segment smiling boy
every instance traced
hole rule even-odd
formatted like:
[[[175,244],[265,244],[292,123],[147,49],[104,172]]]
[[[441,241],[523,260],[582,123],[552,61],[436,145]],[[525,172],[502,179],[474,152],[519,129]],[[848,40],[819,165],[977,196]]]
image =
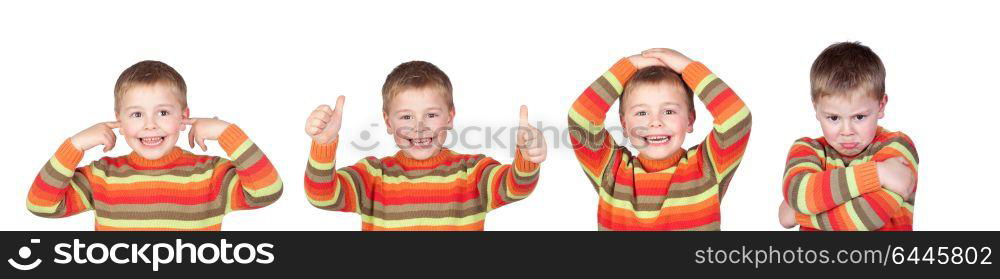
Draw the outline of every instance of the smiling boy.
[[[313,140],[305,178],[305,189],[310,203],[319,209],[357,213],[362,217],[362,230],[459,230],[480,231],[484,229],[485,217],[487,213],[507,204],[524,199],[533,191],[538,181],[539,165],[546,157],[546,143],[540,132],[528,124],[526,107],[522,105],[514,163],[507,166],[487,156],[459,154],[442,146],[453,124],[456,112],[452,97],[452,86],[446,74],[430,62],[412,61],[398,65],[387,77],[382,89],[383,115],[387,130],[400,150],[395,155],[381,158],[369,156],[349,167],[335,168],[335,158],[342,118],[344,97],[340,95],[334,108],[322,105],[312,112],[306,122],[305,131]]]
[[[131,66],[121,74],[115,86],[115,121],[99,123],[80,132],[65,141],[36,177],[29,191],[27,209],[36,215],[51,218],[67,217],[89,210],[96,211],[95,229],[100,231],[109,230],[220,230],[223,216],[231,211],[263,207],[276,201],[282,193],[282,183],[276,171],[262,151],[235,125],[216,119],[191,118],[187,104],[187,87],[182,77],[169,65],[156,61],[142,61]],[[113,149],[117,141],[116,128],[133,152],[127,156],[102,158],[77,169],[84,152],[101,144],[105,153]],[[197,144],[206,151],[205,140],[217,140],[231,159],[193,154],[175,146],[181,132],[189,128],[189,146]]]
[[[799,225],[801,230],[872,231],[912,230],[914,201],[917,179],[918,155],[911,139],[902,132],[891,132],[877,125],[883,116],[888,97],[885,93],[885,69],[880,58],[869,48],[858,43],[846,42],[831,45],[816,58],[811,69],[811,96],[817,119],[823,132],[823,137],[797,139],[788,154],[783,182],[784,201],[779,208],[779,221],[786,229]]]
[[[651,49],[642,53],[622,59],[587,88],[571,107],[568,119],[574,151],[585,173],[599,195],[598,210],[598,229],[603,230],[721,230],[720,206],[721,200],[745,151],[751,128],[751,115],[745,104],[730,88],[703,65],[669,49]],[[693,94],[705,105],[714,119],[713,129],[705,139],[687,150],[681,148],[687,133],[692,133],[695,117]],[[626,138],[639,152],[637,157],[627,148],[616,143],[604,126],[607,112],[620,97],[619,113]]]

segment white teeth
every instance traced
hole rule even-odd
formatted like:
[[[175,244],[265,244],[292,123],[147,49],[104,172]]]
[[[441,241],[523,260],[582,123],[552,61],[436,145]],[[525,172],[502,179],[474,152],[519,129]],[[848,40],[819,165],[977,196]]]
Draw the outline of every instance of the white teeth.
[[[650,137],[645,137],[645,138],[648,142],[657,144],[662,143],[668,142],[669,141],[671,137],[669,136],[648,136]]]
[[[158,145],[163,142],[165,138],[163,137],[147,137],[145,138],[140,138],[140,141],[143,145],[152,146]]]
[[[427,146],[431,143],[433,138],[418,138],[414,139],[410,139],[410,141],[413,145],[420,146]]]

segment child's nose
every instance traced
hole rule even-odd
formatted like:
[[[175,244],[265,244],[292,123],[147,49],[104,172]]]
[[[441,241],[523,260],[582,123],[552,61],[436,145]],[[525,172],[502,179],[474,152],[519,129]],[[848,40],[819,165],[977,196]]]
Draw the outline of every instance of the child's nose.
[[[851,136],[855,134],[855,130],[853,124],[849,123],[849,121],[844,121],[841,126],[840,133],[841,136]]]
[[[662,120],[658,118],[654,118],[649,124],[649,127],[652,128],[659,128],[664,126],[663,122]]]
[[[152,117],[145,117],[143,123],[144,124],[143,127],[144,130],[150,130],[157,129],[158,127]]]

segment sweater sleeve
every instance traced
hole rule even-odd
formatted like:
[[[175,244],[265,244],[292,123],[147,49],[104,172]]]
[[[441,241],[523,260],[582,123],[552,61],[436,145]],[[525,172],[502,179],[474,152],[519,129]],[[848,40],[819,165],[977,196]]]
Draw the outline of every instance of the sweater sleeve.
[[[514,164],[501,164],[491,158],[487,157],[477,160],[470,173],[477,179],[476,184],[479,189],[480,197],[487,212],[491,211],[505,205],[527,198],[533,191],[537,185],[540,169],[539,164],[523,159],[520,150],[515,150]]]
[[[230,160],[220,160],[216,168],[219,180],[217,182],[227,195],[226,204],[226,212],[264,207],[273,203],[283,194],[283,184],[276,170],[262,150],[248,138],[246,134],[236,125],[230,125],[219,138],[219,144],[228,155]]]
[[[788,204],[799,213],[810,215],[818,214],[834,208],[862,195],[881,190],[874,160],[850,167],[824,170],[825,158],[822,144],[815,140],[807,138],[803,138],[796,141],[792,146],[786,160],[786,168],[783,181],[783,193]]]
[[[751,115],[749,109],[742,100],[731,88],[708,69],[701,62],[692,62],[683,71],[681,75],[686,84],[692,89],[695,96],[704,104],[713,118],[713,128],[704,141],[698,145],[696,154],[707,162],[710,170],[702,170],[715,177],[719,185],[720,200],[725,193],[731,180],[735,170],[739,165],[745,152],[750,135],[751,125]]]
[[[624,149],[619,147],[604,126],[605,118],[613,103],[617,101],[623,92],[625,83],[634,75],[637,69],[627,58],[623,58],[589,86],[583,92],[570,107],[568,119],[570,137],[574,152],[585,173],[595,189],[599,191],[606,176],[613,165],[614,159]]]
[[[874,177],[875,189],[846,200],[841,204],[817,214],[805,214],[800,211],[797,215],[797,222],[802,226],[820,230],[844,230],[863,231],[876,230],[886,225],[894,215],[901,210],[911,210],[912,205],[897,194],[881,187],[876,171]],[[881,148],[872,155],[871,161],[847,168],[842,168],[828,171],[841,171],[846,176],[855,170],[848,169],[870,165],[874,168],[875,162],[881,162],[893,157],[901,157],[908,161],[916,183],[919,158],[917,152],[908,136],[898,132],[887,135],[879,144]],[[831,181],[828,183],[841,183],[842,181]],[[791,199],[786,198],[791,205]],[[799,141],[807,141],[806,138]]]
[[[373,165],[374,158],[366,158],[351,166],[335,169],[337,141],[327,144],[313,142],[305,175],[305,190],[309,201],[313,206],[325,210],[371,214],[373,204],[372,197],[372,188],[375,183],[375,177],[381,177],[381,170]]]
[[[93,209],[93,200],[91,184],[95,181],[92,172],[95,166],[91,165],[76,168],[83,156],[83,151],[77,150],[68,138],[61,145],[54,156],[45,164],[34,180],[29,191],[27,199],[27,209],[35,215],[48,218],[58,218],[70,216]]]

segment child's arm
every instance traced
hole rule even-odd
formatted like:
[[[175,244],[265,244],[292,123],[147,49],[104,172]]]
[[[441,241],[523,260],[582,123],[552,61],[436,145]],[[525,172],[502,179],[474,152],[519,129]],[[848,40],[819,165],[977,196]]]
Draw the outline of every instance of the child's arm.
[[[306,125],[306,133],[313,139],[310,155],[305,174],[305,189],[309,202],[315,207],[326,210],[361,213],[371,209],[371,185],[373,185],[373,177],[380,176],[381,170],[373,166],[370,160],[364,159],[352,166],[339,169],[335,168],[336,149],[339,141],[338,133],[341,125],[344,97],[340,96],[337,101],[335,110],[325,105],[320,106],[308,117]]]
[[[746,149],[751,129],[751,114],[748,108],[739,96],[726,84],[701,63],[693,61],[678,52],[668,49],[651,49],[643,52],[643,56],[657,58],[673,70],[680,73],[686,84],[692,89],[695,96],[702,102],[713,117],[713,129],[702,143],[698,145],[698,151],[709,165],[711,173],[719,184],[719,195],[720,199],[724,196],[735,170],[738,166]]]
[[[490,158],[484,157],[476,161],[471,172],[473,177],[476,177],[480,188],[480,198],[486,206],[486,211],[488,212],[507,204],[524,199],[532,193],[537,184],[540,170],[539,165],[546,159],[547,149],[543,135],[539,130],[529,124],[527,106],[522,106],[520,110],[520,119],[518,131],[516,136],[517,140],[514,163],[510,165],[502,165]]]
[[[480,158],[470,171],[470,176],[477,178],[477,184],[480,188],[480,198],[486,206],[486,211],[488,212],[510,203],[524,199],[533,192],[538,182],[539,170],[539,165],[525,158],[522,151],[517,150],[513,164],[502,164],[489,157]]]
[[[26,204],[29,211],[38,216],[49,218],[68,217],[92,209],[93,201],[91,184],[96,181],[92,171],[95,167],[92,165],[76,168],[82,158],[85,151],[99,145],[104,145],[104,152],[110,151],[115,145],[116,139],[113,130],[119,127],[118,122],[106,122],[97,124],[83,131],[64,141],[55,154],[36,176],[29,191]]]
[[[208,150],[203,140],[217,140],[221,147],[229,156],[229,160],[218,160],[215,167],[214,184],[219,185],[226,197],[226,213],[238,210],[254,209],[273,204],[283,193],[283,184],[276,170],[262,150],[236,125],[227,123],[218,119],[192,118],[186,119],[182,123],[192,126],[189,135],[189,144],[193,148],[196,142],[204,151]]]
[[[912,182],[915,186],[918,157],[911,140],[903,133],[885,138],[881,148],[873,156],[871,161],[846,168],[840,168],[826,171],[822,170],[823,163],[821,154],[822,146],[814,140],[806,138],[796,141],[789,154],[784,183],[784,192],[786,200],[793,209],[800,213],[797,218],[800,225],[817,229],[830,230],[872,230],[880,228],[888,222],[892,215],[902,207],[907,206],[906,201],[913,195],[914,187],[900,187],[907,189],[902,191],[906,198],[898,193],[882,188],[887,180],[893,180],[888,184],[897,184],[890,175],[880,174],[881,165],[891,165],[896,160],[903,160],[911,173],[888,173],[894,176],[908,176],[912,174]]]
[[[577,158],[595,189],[599,190],[605,174],[612,165],[615,152],[619,147],[605,128],[604,123],[607,114],[613,103],[617,102],[624,89],[625,84],[639,68],[655,65],[663,65],[659,60],[635,55],[620,60],[586,89],[571,106],[568,119],[572,146]]]

